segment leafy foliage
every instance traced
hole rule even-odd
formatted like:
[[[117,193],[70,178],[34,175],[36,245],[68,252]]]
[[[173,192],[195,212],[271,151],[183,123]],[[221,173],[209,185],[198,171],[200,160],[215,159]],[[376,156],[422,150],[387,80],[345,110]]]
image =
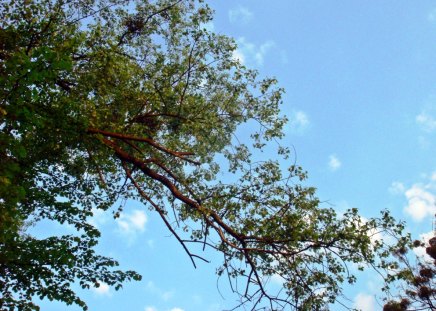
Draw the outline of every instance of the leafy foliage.
[[[392,277],[402,280],[400,290],[395,297],[388,300],[384,306],[383,311],[390,311],[417,310],[435,310],[436,308],[436,237],[432,237],[428,242],[426,249],[426,253],[435,261],[432,262],[426,261],[425,258],[418,258],[418,264],[416,265],[411,264],[405,250],[397,252],[397,255],[404,266]],[[427,243],[423,243],[418,240],[414,242],[414,247],[425,247]]]
[[[279,107],[283,91],[272,78],[258,79],[256,71],[246,68],[233,57],[236,46],[233,39],[207,31],[204,26],[212,17],[212,11],[203,2],[166,0],[135,2],[114,0],[16,0],[1,3],[0,16],[1,141],[0,192],[1,223],[0,252],[2,306],[25,310],[38,309],[31,301],[34,295],[85,306],[69,287],[77,279],[82,287],[102,281],[118,287],[125,280],[141,278],[135,273],[107,269],[118,265],[115,261],[95,254],[93,250],[100,233],[87,221],[95,209],[107,210],[120,198],[136,198],[157,213],[196,265],[197,260],[208,261],[198,254],[196,245],[223,253],[223,264],[216,270],[219,276],[227,274],[234,291],[239,294],[241,305],[249,305],[253,308],[308,310],[320,309],[340,297],[342,282],[354,283],[355,277],[348,269],[349,264],[369,265],[377,269],[390,269],[394,264],[390,255],[393,249],[407,247],[409,240],[403,233],[403,226],[384,211],[380,218],[363,220],[354,208],[339,216],[333,209],[321,207],[314,188],[303,186],[307,174],[296,164],[283,169],[283,163],[289,162],[289,149],[278,144],[286,118],[280,116]],[[42,219],[71,224],[77,229],[77,235],[55,237],[39,240],[20,231],[26,221]],[[267,286],[271,276],[283,279],[283,289],[275,293]],[[258,156],[266,148],[277,148],[277,159],[265,160]],[[395,242],[390,246],[378,237],[388,233]],[[241,127],[250,128],[250,135],[243,132]]]
[[[84,37],[77,30],[78,24],[68,25],[68,12],[63,12],[62,3],[18,1],[9,3],[1,2],[1,28],[0,81],[1,89],[0,198],[0,243],[1,305],[3,309],[35,310],[40,309],[31,302],[33,296],[77,304],[86,310],[86,305],[71,289],[71,284],[78,280],[83,288],[103,282],[119,287],[123,281],[131,279],[139,280],[140,276],[132,271],[123,272],[111,269],[119,264],[115,261],[95,254],[94,249],[100,233],[85,220],[92,215],[92,208],[107,209],[115,200],[117,194],[100,189],[97,181],[89,176],[94,169],[86,150],[86,143],[82,138],[87,126],[87,121],[81,114],[80,98],[75,98],[61,88],[73,74],[73,53],[83,42]],[[40,239],[24,234],[22,230],[28,221],[36,222],[44,218],[62,224],[66,223],[77,229],[78,234]]]

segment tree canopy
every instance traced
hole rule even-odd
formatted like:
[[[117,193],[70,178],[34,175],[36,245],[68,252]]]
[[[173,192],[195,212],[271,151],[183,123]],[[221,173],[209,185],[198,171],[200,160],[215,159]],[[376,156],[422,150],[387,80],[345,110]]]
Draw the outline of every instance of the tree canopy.
[[[401,263],[401,269],[398,269],[396,273],[391,276],[395,278],[402,280],[399,285],[396,295],[387,300],[382,311],[427,310],[436,310],[436,236],[433,236],[426,244],[418,240],[414,241],[414,248],[424,247],[428,258],[418,258],[415,262],[411,261],[405,249],[397,251],[396,255]]]
[[[388,212],[382,212],[381,218],[363,219],[354,208],[339,216],[332,208],[321,206],[313,188],[305,186],[306,172],[290,158],[290,150],[280,144],[286,119],[279,111],[283,91],[273,78],[259,78],[257,72],[242,65],[233,55],[237,45],[231,38],[208,31],[204,25],[212,19],[212,10],[201,1],[185,0],[128,1],[123,0],[15,0],[2,2],[0,6],[0,272],[1,307],[13,310],[38,310],[33,301],[34,296],[78,304],[86,311],[86,305],[70,287],[76,281],[85,289],[103,282],[120,288],[123,281],[141,279],[136,272],[115,270],[117,261],[94,253],[100,232],[89,222],[95,210],[113,210],[115,218],[122,211],[112,207],[120,198],[134,198],[159,215],[195,265],[207,259],[195,245],[222,253],[224,262],[217,270],[218,275],[227,274],[234,292],[239,295],[241,304],[254,308],[305,310],[321,309],[341,296],[343,282],[353,283],[356,277],[347,269],[350,264],[384,270],[397,267],[391,251],[409,246],[410,240],[403,232],[403,224],[395,222]],[[43,240],[26,234],[25,226],[44,219],[72,225],[78,234],[49,237]],[[267,283],[275,275],[283,279],[283,290],[270,292]],[[258,156],[266,148],[276,148],[277,159],[263,159]],[[252,132],[238,141],[238,129],[245,124]],[[388,234],[394,242],[388,245],[381,237]],[[227,173],[224,181],[220,176],[221,171]]]

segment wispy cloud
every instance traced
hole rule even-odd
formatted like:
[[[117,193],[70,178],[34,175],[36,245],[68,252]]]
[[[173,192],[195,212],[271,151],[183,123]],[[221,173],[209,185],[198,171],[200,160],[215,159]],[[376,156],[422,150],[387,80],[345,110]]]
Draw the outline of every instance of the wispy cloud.
[[[183,311],[185,310],[177,307],[175,308],[173,308],[169,311]]]
[[[233,58],[238,61],[242,64],[247,65],[251,65],[262,66],[264,62],[265,57],[270,50],[275,46],[274,42],[270,40],[263,43],[259,45],[247,41],[245,37],[240,37],[236,42],[238,47],[233,53]]]
[[[371,311],[375,310],[375,300],[373,296],[364,293],[360,293],[355,297],[354,302],[354,307],[359,310],[366,311]]]
[[[138,232],[142,232],[145,230],[145,226],[147,222],[147,217],[144,211],[140,210],[134,210],[132,213],[128,214],[121,214],[117,221],[118,228],[121,233],[128,235],[134,234]]]
[[[232,23],[236,23],[247,24],[251,21],[253,17],[253,13],[246,8],[240,5],[237,7],[229,10],[228,14],[229,20]]]
[[[91,290],[98,295],[103,296],[111,296],[110,288],[108,284],[101,282],[99,282],[99,287],[91,287]]]
[[[433,145],[434,138],[433,136],[436,132],[436,95],[431,95],[426,102],[420,113],[415,116],[415,121],[421,131],[420,135],[417,138],[418,143],[422,149],[427,149]],[[435,12],[436,15],[436,9]]]
[[[299,110],[292,112],[288,117],[289,119],[288,124],[290,131],[291,134],[302,134],[308,129],[310,125],[310,121],[309,118],[306,113],[300,110]]]
[[[153,281],[148,281],[147,285],[146,286],[146,290],[151,293],[158,296],[158,297],[164,301],[168,301],[173,298],[174,294],[174,291],[167,291],[163,290],[155,285]]]
[[[330,155],[329,158],[328,166],[331,171],[335,171],[339,169],[342,165],[341,161],[339,159],[336,155]]]
[[[89,222],[90,224],[98,228],[102,226],[107,223],[110,218],[111,218],[108,214],[108,212],[101,209],[93,208],[92,210],[92,214],[94,214],[90,217]]]
[[[416,117],[416,121],[421,128],[425,131],[428,132],[432,132],[436,130],[436,120],[433,116],[430,111],[423,111],[417,116]]]
[[[264,57],[270,49],[272,49],[275,45],[276,44],[272,41],[267,41],[261,45],[255,55],[255,59],[258,65],[263,65],[264,61]]]
[[[394,181],[388,189],[390,193],[395,195],[402,194],[405,192],[406,188],[404,184],[400,182],[396,181]]]

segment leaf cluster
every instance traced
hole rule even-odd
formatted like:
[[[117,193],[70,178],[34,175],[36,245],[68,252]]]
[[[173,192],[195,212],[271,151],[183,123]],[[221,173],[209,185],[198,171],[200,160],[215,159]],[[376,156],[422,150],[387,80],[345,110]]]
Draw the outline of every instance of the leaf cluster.
[[[207,261],[202,250],[212,249],[223,254],[223,262],[217,269],[218,276],[226,274],[241,303],[254,309],[320,310],[340,297],[343,282],[353,283],[356,277],[349,270],[349,265],[370,266],[377,270],[391,269],[395,264],[391,259],[392,249],[408,246],[409,239],[403,232],[404,227],[384,211],[380,218],[364,220],[354,208],[339,216],[332,208],[322,208],[314,189],[303,185],[308,174],[296,164],[282,166],[289,162],[290,150],[280,144],[286,119],[279,114],[283,90],[274,78],[260,79],[256,71],[247,68],[233,57],[237,44],[230,38],[207,31],[204,25],[212,19],[212,10],[201,1],[187,0],[128,1],[108,0],[10,0],[0,4],[0,254],[2,306],[14,309],[38,309],[32,302],[34,295],[86,307],[70,288],[76,279],[83,288],[103,282],[118,288],[123,281],[140,278],[135,272],[113,270],[117,262],[93,252],[100,233],[88,222],[95,209],[108,210],[118,199],[135,198],[158,214],[193,262]],[[22,232],[26,222],[46,219],[77,228],[77,234],[37,239]],[[282,286],[276,293],[270,290],[270,278],[281,278]],[[277,158],[256,160],[267,148],[277,152]],[[393,246],[379,237],[384,235],[392,236]]]
[[[398,249],[395,255],[399,257],[402,267],[395,275],[396,278],[403,280],[396,294],[387,299],[383,309],[385,311],[420,310],[434,310],[436,307],[436,237],[432,237],[427,243],[418,240],[414,241],[414,248],[420,248],[425,247],[426,253],[433,261],[423,258],[416,258],[416,264],[410,261],[406,251]]]

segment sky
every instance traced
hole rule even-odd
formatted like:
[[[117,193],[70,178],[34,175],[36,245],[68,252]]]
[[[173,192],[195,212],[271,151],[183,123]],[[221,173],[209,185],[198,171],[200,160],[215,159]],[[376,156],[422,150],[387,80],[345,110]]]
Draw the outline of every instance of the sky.
[[[206,1],[216,12],[215,20],[207,27],[219,33],[234,37],[239,47],[233,56],[249,67],[258,69],[261,76],[275,76],[286,91],[281,112],[291,119],[286,126],[284,143],[295,148],[298,164],[309,172],[308,184],[318,188],[318,196],[325,206],[332,206],[340,212],[356,206],[364,217],[378,216],[380,210],[389,209],[396,218],[407,221],[407,229],[417,238],[431,231],[436,198],[436,2],[424,0],[418,1],[388,0],[384,1],[264,0],[235,0],[231,1]],[[78,291],[93,311],[131,310],[136,311],[216,311],[234,307],[236,297],[231,295],[225,279],[216,280],[215,269],[221,257],[209,254],[210,264],[200,264],[195,270],[179,244],[171,237],[158,217],[138,203],[128,201],[123,215],[115,222],[110,215],[99,214],[94,220],[103,233],[98,250],[119,260],[123,269],[134,269],[143,275],[143,281],[126,284],[119,293],[105,285],[90,291]],[[380,282],[372,272],[361,276],[356,286],[344,288],[349,298],[348,304],[366,311],[380,310]],[[80,310],[75,307],[66,307],[61,304],[44,302],[41,310]],[[338,305],[333,310],[342,310]]]

